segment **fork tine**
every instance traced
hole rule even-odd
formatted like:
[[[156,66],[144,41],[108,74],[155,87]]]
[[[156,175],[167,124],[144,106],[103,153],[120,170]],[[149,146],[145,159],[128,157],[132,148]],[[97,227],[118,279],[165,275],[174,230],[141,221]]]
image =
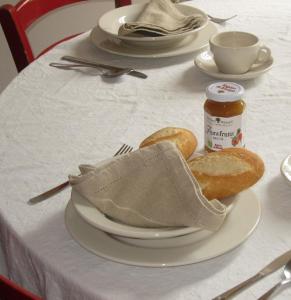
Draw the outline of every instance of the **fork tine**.
[[[126,144],[123,144],[121,147],[114,155],[115,156],[131,152],[133,149],[134,148]]]
[[[134,147],[129,146],[128,151],[125,153],[129,153],[132,152],[133,148]]]
[[[120,155],[126,153],[128,146],[129,145],[124,144],[124,148],[123,149],[119,154]]]
[[[123,152],[122,150],[120,154],[124,154],[132,151],[132,147],[130,147],[130,146],[125,144],[126,147],[123,149]]]
[[[124,147],[125,149],[127,145],[125,144],[123,144],[119,150],[113,155],[116,156],[124,152],[122,152],[124,149]]]

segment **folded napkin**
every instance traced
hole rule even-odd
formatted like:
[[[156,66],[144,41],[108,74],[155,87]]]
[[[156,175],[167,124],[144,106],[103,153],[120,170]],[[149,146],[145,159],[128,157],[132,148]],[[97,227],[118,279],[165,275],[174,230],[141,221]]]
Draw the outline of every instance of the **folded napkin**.
[[[119,35],[140,36],[159,36],[179,34],[192,30],[201,26],[203,19],[202,15],[198,14],[186,16],[179,11],[174,3],[170,0],[151,0],[146,6],[135,22],[126,23],[122,25],[119,29]]]
[[[208,201],[202,194],[198,182],[194,177],[176,145],[170,142],[162,142],[127,154],[116,157],[97,166],[85,165],[80,165],[81,175],[68,177],[72,188],[84,197],[103,213],[120,222],[128,225],[153,228],[190,226],[202,228],[213,231],[217,230],[223,222],[226,214],[226,207],[217,200]]]

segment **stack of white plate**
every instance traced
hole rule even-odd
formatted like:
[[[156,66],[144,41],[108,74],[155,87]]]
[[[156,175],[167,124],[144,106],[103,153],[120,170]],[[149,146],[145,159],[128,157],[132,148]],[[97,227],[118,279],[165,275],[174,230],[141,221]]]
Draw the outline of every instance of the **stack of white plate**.
[[[91,32],[91,41],[98,47],[108,52],[124,56],[139,57],[148,57],[152,58],[157,57],[168,57],[191,53],[196,51],[205,49],[208,45],[209,39],[211,35],[217,32],[215,25],[209,21],[206,13],[195,7],[181,4],[177,4],[177,8],[184,14],[187,15],[200,14],[203,18],[203,20],[200,27],[180,34],[154,37],[134,37],[118,35],[118,30],[122,24],[135,21],[140,13],[143,11],[146,4],[136,4],[118,8],[105,13],[99,20],[98,25]]]
[[[67,229],[75,240],[86,249],[99,256],[115,261],[133,265],[157,267],[184,265],[201,261],[220,255],[240,245],[251,234],[258,223],[260,216],[260,208],[259,201],[251,191],[247,190],[231,198],[225,200],[224,203],[228,208],[228,215],[222,227],[216,232],[211,232],[203,229],[190,227],[178,228],[142,228],[125,225],[111,219],[103,214],[94,206],[83,197],[76,192],[72,191],[71,199],[68,204],[66,209],[65,218]]]

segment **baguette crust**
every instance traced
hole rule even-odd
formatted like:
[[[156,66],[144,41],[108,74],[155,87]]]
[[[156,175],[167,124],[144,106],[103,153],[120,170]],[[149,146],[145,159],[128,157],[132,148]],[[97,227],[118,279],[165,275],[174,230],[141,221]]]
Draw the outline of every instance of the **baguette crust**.
[[[198,181],[206,198],[210,200],[215,199],[220,199],[234,195],[251,186],[257,182],[263,175],[264,171],[264,164],[261,158],[256,154],[244,148],[228,148],[223,150],[206,154],[206,155],[197,157],[188,162],[188,164],[194,176]]]
[[[197,139],[193,133],[187,129],[174,127],[167,127],[159,130],[154,133],[148,137],[144,140],[142,142],[139,147],[140,148],[146,147],[159,142],[166,141],[170,141],[175,143],[181,152],[185,159],[188,159],[192,154],[195,150],[197,146]]]

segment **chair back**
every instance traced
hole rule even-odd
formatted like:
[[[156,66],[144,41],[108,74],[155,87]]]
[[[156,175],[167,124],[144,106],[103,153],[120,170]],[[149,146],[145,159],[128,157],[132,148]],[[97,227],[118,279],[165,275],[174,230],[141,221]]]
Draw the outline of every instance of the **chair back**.
[[[43,300],[40,297],[28,291],[2,275],[0,275],[0,299],[27,300]]]
[[[9,47],[18,72],[19,72],[35,59],[26,31],[33,23],[46,14],[52,11],[62,7],[80,2],[83,2],[87,0],[22,0],[15,5],[7,4],[0,7],[0,22]],[[131,4],[131,0],[115,0],[115,6],[118,7]],[[42,51],[40,55],[42,55],[57,44],[76,35],[73,35],[59,41],[51,45]]]

